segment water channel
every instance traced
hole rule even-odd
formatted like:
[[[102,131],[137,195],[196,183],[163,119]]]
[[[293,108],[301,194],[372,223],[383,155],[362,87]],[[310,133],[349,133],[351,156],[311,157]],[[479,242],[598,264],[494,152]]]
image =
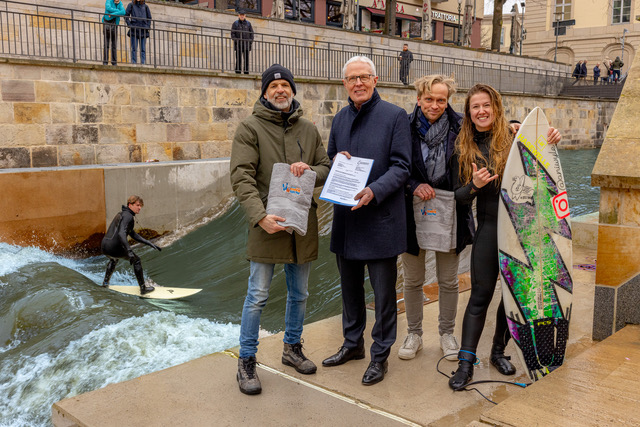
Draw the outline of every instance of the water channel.
[[[160,253],[144,247],[137,249],[146,271],[157,283],[167,286],[203,288],[203,292],[184,300],[158,302],[114,293],[100,288],[106,262],[102,256],[85,259],[63,258],[32,247],[22,248],[0,242],[0,426],[49,426],[51,406],[56,401],[188,361],[210,353],[237,346],[240,317],[248,274],[248,264],[244,258],[246,227],[243,212],[235,202],[225,214],[179,239],[166,238],[159,243],[166,248]],[[331,207],[323,203],[319,211],[321,236],[318,260],[314,263],[311,275],[306,323],[312,322],[341,313],[340,288],[334,257],[329,250]],[[590,187],[590,174],[599,150],[561,151],[561,160],[565,173],[573,216],[598,211],[599,188]],[[282,331],[285,302],[284,275],[281,268],[276,271],[269,302],[263,314],[262,328],[266,331]],[[136,282],[128,264],[120,263],[111,284],[131,285]]]

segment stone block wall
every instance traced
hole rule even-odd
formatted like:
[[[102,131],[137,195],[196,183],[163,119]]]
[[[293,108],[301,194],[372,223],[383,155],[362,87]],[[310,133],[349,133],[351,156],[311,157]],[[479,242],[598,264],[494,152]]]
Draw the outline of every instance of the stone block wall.
[[[123,66],[113,67],[5,59],[0,62],[0,168],[22,168],[144,162],[149,161],[190,160],[226,157],[230,155],[231,142],[237,125],[249,115],[260,94],[260,77],[209,72],[171,71]],[[551,123],[564,133],[563,146],[596,147],[602,142],[605,129],[615,107],[615,102],[505,94],[504,100],[508,118],[522,119],[535,105],[543,108]],[[326,144],[334,115],[346,104],[346,92],[340,83],[323,80],[299,79],[297,99],[301,104],[307,118],[315,123]],[[378,89],[384,99],[412,111],[416,98],[415,91],[398,84],[379,83]],[[463,108],[465,93],[456,93],[452,99],[452,106],[459,111]]]

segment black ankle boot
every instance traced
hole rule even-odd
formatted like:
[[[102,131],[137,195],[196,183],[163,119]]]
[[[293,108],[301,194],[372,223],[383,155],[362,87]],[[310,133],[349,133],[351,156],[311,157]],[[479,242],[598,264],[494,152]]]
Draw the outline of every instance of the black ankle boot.
[[[463,389],[472,380],[473,376],[473,362],[475,362],[475,356],[472,352],[458,352],[459,363],[457,371],[453,375],[449,380],[449,386],[455,391]],[[474,359],[473,361],[468,360],[471,358]]]
[[[496,344],[494,343],[492,347],[490,359],[490,363],[503,375],[513,375],[516,373],[516,369],[514,365],[510,362],[511,356],[505,356],[504,353],[505,345]]]
[[[150,285],[145,284],[141,284],[143,285],[140,285],[140,291],[141,295],[144,295],[151,292],[155,290],[155,287]]]

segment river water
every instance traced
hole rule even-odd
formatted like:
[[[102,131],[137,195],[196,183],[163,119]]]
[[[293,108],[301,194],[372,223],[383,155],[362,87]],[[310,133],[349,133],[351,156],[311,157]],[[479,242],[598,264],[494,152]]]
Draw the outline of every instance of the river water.
[[[50,426],[51,405],[56,401],[159,370],[237,345],[241,312],[248,274],[248,264],[244,258],[246,227],[244,216],[236,202],[224,214],[205,225],[179,238],[167,237],[158,243],[165,248],[161,253],[142,246],[135,251],[141,256],[146,273],[162,286],[203,288],[202,292],[185,300],[155,301],[120,294],[100,288],[106,264],[104,257],[71,260],[31,247],[24,248],[0,243],[0,426]],[[321,202],[319,210],[321,236],[318,261],[314,262],[311,275],[306,323],[312,322],[341,313],[340,289],[334,256],[329,252],[331,206]],[[561,151],[561,155],[573,216],[598,211],[599,190],[590,186],[590,174],[599,150]],[[264,311],[261,326],[266,333],[282,331],[286,296],[283,270],[278,268],[275,275],[269,302]],[[130,285],[136,281],[128,263],[120,263],[111,284]]]

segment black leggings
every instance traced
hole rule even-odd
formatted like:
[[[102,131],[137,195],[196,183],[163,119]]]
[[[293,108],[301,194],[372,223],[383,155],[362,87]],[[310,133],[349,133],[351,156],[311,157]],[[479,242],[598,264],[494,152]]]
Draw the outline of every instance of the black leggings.
[[[132,258],[124,257],[115,257],[106,255],[109,259],[109,263],[105,274],[104,283],[108,284],[113,273],[119,260],[122,259],[128,260],[132,264],[136,278],[138,282],[139,286],[144,286],[144,276],[140,258],[134,254]]]
[[[489,203],[485,204],[478,200],[478,226],[473,245],[471,257],[471,295],[464,315],[461,344],[461,349],[475,354],[480,337],[484,326],[488,308],[491,302],[494,293],[499,272],[497,245],[497,209],[484,209]],[[494,344],[506,346],[510,337],[502,297],[496,315],[496,328],[493,339]]]

